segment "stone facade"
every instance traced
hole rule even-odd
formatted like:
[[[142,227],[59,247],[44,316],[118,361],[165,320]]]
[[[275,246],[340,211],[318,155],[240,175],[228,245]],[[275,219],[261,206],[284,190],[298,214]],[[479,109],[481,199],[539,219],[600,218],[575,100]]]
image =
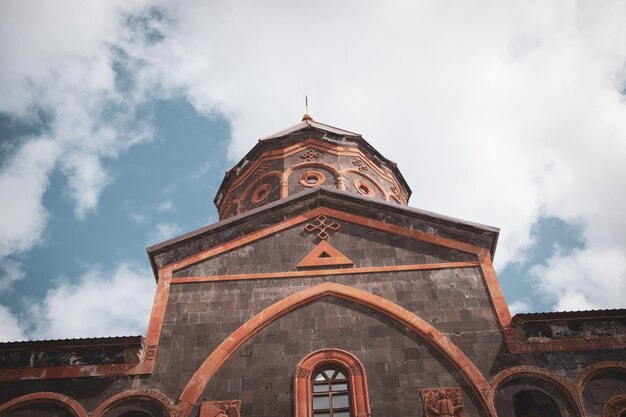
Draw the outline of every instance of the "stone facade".
[[[393,163],[383,158],[357,135],[305,119],[303,123],[261,142],[225,179],[216,200],[222,221],[147,249],[158,285],[146,337],[0,344],[0,416],[150,417],[227,417],[312,416],[316,399],[325,398],[313,388],[323,386],[312,378],[325,369],[342,371],[341,394],[323,394],[337,402],[335,416],[484,417],[622,416],[626,408],[626,310],[510,315],[492,266],[499,230],[406,207],[410,191]],[[305,165],[300,168],[333,176],[333,181],[305,187],[295,166],[323,159],[329,171]],[[367,184],[378,191],[370,195],[344,185],[353,184],[362,166],[379,170],[390,178],[375,177]],[[351,156],[323,155],[320,148],[333,145],[360,152],[362,165]],[[267,156],[277,149],[279,157],[268,166]],[[263,176],[272,170],[281,171],[275,181]],[[267,191],[256,194],[256,204],[249,195],[267,184]],[[299,149],[288,157],[285,149]],[[293,185],[287,172],[296,173]],[[236,210],[227,208],[237,199]]]

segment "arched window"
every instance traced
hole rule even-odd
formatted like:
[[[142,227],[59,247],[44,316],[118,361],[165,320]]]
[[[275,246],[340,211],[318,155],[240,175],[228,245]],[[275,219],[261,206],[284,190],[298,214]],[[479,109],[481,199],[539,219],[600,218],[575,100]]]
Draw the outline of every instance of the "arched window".
[[[294,417],[370,417],[370,409],[365,371],[363,366],[357,358],[348,352],[337,349],[323,349],[310,354],[302,360],[296,368],[294,379],[294,402],[295,408]]]
[[[350,417],[351,413],[349,394],[350,394],[349,383],[345,371],[336,367],[328,367],[320,370],[316,373],[312,377],[313,415],[317,417]]]

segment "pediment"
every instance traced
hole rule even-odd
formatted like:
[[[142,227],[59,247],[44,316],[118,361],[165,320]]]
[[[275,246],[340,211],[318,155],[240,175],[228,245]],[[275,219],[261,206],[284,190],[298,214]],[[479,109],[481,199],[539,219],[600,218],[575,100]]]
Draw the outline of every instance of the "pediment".
[[[284,229],[276,231],[277,225],[270,226],[240,240],[239,245],[229,242],[220,253],[218,247],[191,257],[172,271],[173,278],[270,274],[302,270],[319,269],[381,268],[395,266],[432,265],[478,261],[477,255],[461,244],[456,249],[454,242],[445,241],[435,236],[422,235],[408,229],[392,227],[383,223],[377,224],[368,219],[334,210],[319,209],[310,213],[309,217],[292,219],[294,224],[287,223]],[[268,235],[263,236],[264,229]]]

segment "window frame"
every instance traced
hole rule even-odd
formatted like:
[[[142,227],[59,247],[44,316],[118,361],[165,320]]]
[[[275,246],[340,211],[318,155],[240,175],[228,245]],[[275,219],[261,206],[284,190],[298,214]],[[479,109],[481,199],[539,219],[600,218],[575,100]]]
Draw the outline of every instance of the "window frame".
[[[367,417],[371,415],[365,370],[360,361],[353,355],[348,352],[338,349],[323,349],[311,353],[301,360],[295,370],[294,379],[294,417],[313,417],[313,385],[312,377],[325,368],[336,368],[343,372],[348,382],[348,393],[351,411],[351,417]]]

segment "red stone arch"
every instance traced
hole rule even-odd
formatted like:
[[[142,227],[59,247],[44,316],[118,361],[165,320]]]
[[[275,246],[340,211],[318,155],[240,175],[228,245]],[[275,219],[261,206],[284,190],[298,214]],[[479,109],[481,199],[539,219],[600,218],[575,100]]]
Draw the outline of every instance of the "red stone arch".
[[[0,406],[0,416],[29,404],[44,403],[58,405],[66,409],[75,417],[88,417],[88,414],[80,404],[72,398],[62,394],[51,392],[39,392],[35,393],[27,394],[13,399],[1,405]]]
[[[580,393],[582,393],[586,384],[590,378],[598,374],[608,370],[615,370],[622,371],[626,373],[626,362],[612,361],[603,361],[590,366],[582,370],[577,377],[575,383]]]
[[[304,162],[287,168],[282,174],[282,182],[287,184],[292,173],[297,169],[310,167],[315,168],[320,168],[328,170],[332,174],[334,181],[340,181],[341,176],[336,168],[330,164],[321,162]]]
[[[382,198],[386,200],[388,200],[388,193],[385,192],[383,188],[376,179],[375,179],[371,176],[357,170],[355,170],[350,168],[342,171],[341,173],[344,174],[350,173],[355,175],[366,179],[373,184],[376,189],[380,192]]]
[[[606,403],[603,408],[603,417],[621,417],[622,413],[626,412],[626,395],[620,395],[610,398]]]
[[[311,353],[304,358],[296,367],[294,380],[294,417],[310,417],[314,414],[312,413],[311,382],[311,376],[320,366],[329,365],[337,365],[345,370],[349,374],[351,402],[354,408],[354,413],[355,417],[367,417],[371,415],[365,370],[361,362],[353,355],[346,351],[338,349],[323,349]]]
[[[262,175],[258,178],[252,182],[244,189],[238,201],[245,202],[248,195],[252,190],[256,186],[261,182],[266,179],[270,177],[277,177],[279,180],[279,185],[281,179],[282,173],[279,171],[272,171]]]
[[[269,324],[299,307],[326,296],[331,296],[352,301],[381,313],[400,323],[417,334],[439,351],[456,367],[471,387],[489,415],[495,417],[495,411],[485,395],[489,387],[488,383],[480,372],[461,350],[444,335],[424,320],[398,305],[383,298],[362,290],[331,282],[327,282],[306,289],[296,293],[268,307],[243,324],[221,343],[206,359],[196,371],[179,397],[179,402],[176,407],[182,415],[186,416],[198,399],[208,383],[219,369],[234,352],[249,339]]]
[[[489,385],[488,395],[491,406],[495,408],[496,395],[501,385],[505,382],[518,377],[533,377],[551,383],[562,391],[570,402],[573,408],[579,416],[584,416],[582,409],[582,404],[579,397],[576,392],[574,384],[571,383],[557,374],[543,368],[532,366],[516,366],[500,372],[493,378]]]
[[[584,402],[584,390],[588,381],[595,376],[606,371],[616,370],[626,373],[626,362],[614,361],[603,361],[592,365],[582,370],[577,377],[575,383],[577,394],[582,406],[586,414],[586,408]]]
[[[90,417],[102,417],[109,411],[116,406],[123,404],[125,402],[138,399],[149,400],[161,406],[168,416],[176,416],[176,412],[177,412],[169,398],[160,392],[147,389],[132,389],[113,395],[104,401],[94,410],[90,413]]]

